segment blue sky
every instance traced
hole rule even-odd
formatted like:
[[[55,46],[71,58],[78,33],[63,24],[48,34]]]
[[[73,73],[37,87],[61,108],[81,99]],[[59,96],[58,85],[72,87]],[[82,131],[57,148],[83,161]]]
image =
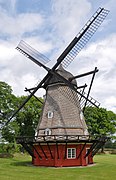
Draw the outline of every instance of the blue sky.
[[[101,102],[101,106],[116,112],[116,53],[115,55],[116,47],[116,29],[115,25],[116,13],[116,4],[115,0],[54,0],[0,0],[0,69],[0,81],[4,81],[11,85],[15,94],[20,95],[25,94],[24,89],[26,87],[33,87],[39,81],[42,79],[46,72],[21,54],[15,49],[21,39],[22,39],[28,43],[40,52],[47,56],[51,61],[48,65],[50,68],[56,61],[56,59],[75,36],[80,30],[87,21],[99,7],[103,7],[110,10],[110,12],[106,19],[87,45],[79,54],[67,69],[75,75],[88,71],[93,70],[97,66],[99,70],[99,73],[97,73],[96,78],[94,82],[91,94],[95,99]],[[80,80],[82,81],[77,82],[81,85],[86,81],[89,83],[89,78]],[[43,90],[38,91],[38,95],[43,95]]]

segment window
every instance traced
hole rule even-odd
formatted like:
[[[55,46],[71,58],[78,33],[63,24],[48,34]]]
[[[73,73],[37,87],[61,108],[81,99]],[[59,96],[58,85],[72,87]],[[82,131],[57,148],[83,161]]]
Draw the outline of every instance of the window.
[[[84,135],[89,135],[88,130],[86,128],[84,131]]]
[[[39,135],[38,134],[37,130],[35,133],[35,136]]]
[[[48,127],[46,130],[45,128],[45,135],[51,135],[51,131]]]
[[[85,119],[84,118],[83,112],[81,110],[80,115],[81,120]]]
[[[48,118],[53,118],[53,112],[52,111],[48,111]]]
[[[70,159],[75,159],[76,157],[76,148],[68,148],[67,151],[67,158]]]

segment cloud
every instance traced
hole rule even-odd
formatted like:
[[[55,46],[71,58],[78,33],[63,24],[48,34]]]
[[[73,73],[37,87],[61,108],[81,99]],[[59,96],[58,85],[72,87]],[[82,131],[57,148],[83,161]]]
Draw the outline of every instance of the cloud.
[[[1,9],[6,9],[7,11],[7,12],[11,13],[15,11],[17,0],[0,0],[0,5]]]
[[[62,34],[62,39],[66,41],[67,39],[69,40],[72,35],[76,35],[80,27],[85,19],[85,18],[89,13],[91,8],[91,4],[86,0],[76,1],[78,0],[69,1],[71,0],[64,1],[66,0],[61,0],[55,1],[53,0],[52,8],[53,12],[53,19],[55,31],[57,31],[61,37]],[[84,3],[84,7],[83,5]]]
[[[115,52],[116,48],[116,34],[112,34],[106,38],[102,40],[97,41],[87,46],[87,48],[83,49],[79,56],[77,57],[78,61],[75,60],[73,63],[71,68],[75,74],[83,73],[84,72],[93,70],[96,67],[98,67],[99,71],[96,75],[92,88],[92,97],[93,97],[101,103],[101,106],[106,107],[112,109],[116,112],[116,105],[115,101],[116,95],[116,85],[115,87],[116,81],[116,56]],[[79,80],[79,83],[85,83],[86,80],[89,85],[91,79],[91,75],[90,78],[88,77],[85,79]]]
[[[42,78],[45,73],[36,65],[24,56],[19,53],[15,48],[16,47],[18,43],[22,38],[33,47],[42,53],[46,53],[49,52],[52,48],[52,42],[50,41],[46,41],[38,35],[36,31],[38,31],[38,30],[44,22],[44,20],[41,14],[37,13],[16,13],[15,4],[16,6],[16,1],[10,1],[6,2],[8,1],[0,1],[0,17],[1,15],[0,22],[0,29],[1,33],[0,38],[0,73],[1,81],[4,81],[11,85],[13,89],[13,92],[17,95],[21,95],[25,93],[23,91],[25,86],[30,87],[30,85],[33,86]],[[10,11],[12,9],[15,13],[15,14]],[[8,7],[11,8],[9,11]]]
[[[0,51],[1,49],[0,58],[0,74],[1,80],[6,82],[13,87],[13,91],[16,95],[20,95],[24,94],[24,89],[26,85],[28,88],[35,85],[38,81],[38,80],[42,79],[45,73],[42,68],[39,67],[28,59],[23,55],[18,52],[15,48],[14,42],[10,42],[2,41],[2,43],[0,45]],[[38,38],[30,38],[32,37],[28,38],[30,39],[26,38],[27,42],[33,45],[34,43],[34,48],[38,49],[36,50],[41,50],[42,53],[48,52],[51,48],[52,47],[50,43],[39,41]]]
[[[91,16],[91,12],[93,8],[91,1],[85,0],[78,1],[76,0],[62,0],[54,1],[56,0],[51,0],[51,9],[48,10],[50,13],[48,17],[48,13],[34,11],[34,9],[30,12],[27,11],[22,13],[18,9],[16,0],[0,0],[0,33],[1,31],[0,40],[0,74],[1,80],[6,82],[12,86],[13,90],[16,95],[21,95],[25,93],[23,91],[26,85],[28,89],[28,87],[32,87],[47,73],[43,69],[39,67],[28,59],[19,53],[15,48],[19,42],[22,38],[33,47],[45,55],[49,58],[54,59],[59,56],[68,44],[72,39],[78,33],[80,29]],[[101,102],[102,106],[112,109],[116,112],[116,98],[116,86],[115,88],[116,80],[116,74],[115,70],[116,66],[116,57],[115,53],[116,45],[116,33],[107,32],[107,36],[103,35],[99,40],[94,39],[94,42],[89,42],[87,47],[84,48],[77,57],[67,70],[71,71],[73,74],[77,75],[77,74],[92,70],[97,66],[100,70],[97,74],[92,88],[91,95],[96,99]],[[110,10],[115,8],[112,5],[114,1],[111,0]],[[86,81],[90,83],[90,79],[91,78],[87,77]],[[110,22],[110,25],[113,20],[107,22],[105,28]],[[83,85],[84,79],[78,82]],[[115,13],[113,10],[114,14],[111,14],[110,19],[111,20],[111,16],[115,17]],[[100,31],[102,32],[107,29],[101,28]],[[50,68],[54,63],[52,60],[50,66]],[[42,94],[42,91],[39,93]]]
[[[105,100],[105,107],[107,107],[107,109],[111,110],[116,113],[116,97],[115,96],[111,96]]]
[[[86,0],[76,1],[78,0],[69,1],[71,0],[64,1],[66,0],[57,0],[59,1],[52,0],[52,13],[50,17],[50,21],[52,26],[52,29],[51,29],[54,39],[52,39],[53,43],[55,43],[55,47],[57,51],[57,56],[62,53],[62,52],[65,48],[70,42],[74,36],[76,36],[82,26],[85,22],[85,17],[89,15],[91,8],[91,3],[90,3]],[[84,3],[84,7],[83,5]]]
[[[15,36],[19,36],[20,34],[20,36],[27,32],[32,32],[39,29],[39,28],[42,24],[43,21],[41,16],[39,14],[35,13],[28,13],[24,14],[24,13],[19,14],[14,17],[10,16],[4,12],[0,12],[0,30],[3,35]]]

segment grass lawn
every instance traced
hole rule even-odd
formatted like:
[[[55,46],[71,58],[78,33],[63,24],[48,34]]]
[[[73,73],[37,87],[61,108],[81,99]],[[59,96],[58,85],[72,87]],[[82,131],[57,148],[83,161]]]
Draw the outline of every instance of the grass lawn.
[[[21,155],[17,154],[13,157],[15,158],[0,158],[0,180],[115,180],[116,178],[116,155],[96,155],[94,158],[95,165],[87,167],[83,167],[65,168],[51,168],[37,167],[31,166],[31,157],[26,155]]]

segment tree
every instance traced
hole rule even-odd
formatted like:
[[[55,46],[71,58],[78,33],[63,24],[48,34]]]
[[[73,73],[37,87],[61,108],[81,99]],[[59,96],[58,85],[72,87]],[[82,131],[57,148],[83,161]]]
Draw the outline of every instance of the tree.
[[[11,121],[7,126],[4,126],[4,125],[5,123],[15,110],[21,105],[25,98],[27,98],[26,96],[16,97],[16,96],[12,94],[12,88],[8,84],[4,82],[0,82],[0,126],[2,126],[4,127],[1,130],[2,139],[3,138],[10,143],[13,142],[15,143],[17,135],[18,136],[32,136],[35,134],[35,130],[37,126],[39,120],[42,104],[33,97],[28,101],[28,102],[20,111]],[[41,101],[44,101],[41,99],[40,97]]]
[[[32,97],[21,110],[16,116],[16,120],[18,124],[19,128],[19,135],[22,136],[34,136],[36,128],[37,128],[37,125],[39,121],[41,111],[42,107],[42,103],[38,101],[38,100],[34,98],[36,97]],[[22,97],[18,97],[18,104],[21,104],[24,100],[24,99],[28,98],[25,96],[20,96]],[[42,98],[38,98],[42,101],[43,101]]]
[[[7,83],[3,82],[0,82],[0,127],[2,127],[5,123],[6,122],[8,117],[10,116],[11,112],[15,110],[16,102],[16,97],[17,96],[13,95],[11,85],[10,87]],[[1,128],[1,133],[0,131],[1,135],[0,136],[4,136],[2,137],[6,140],[10,140],[9,141],[13,138],[11,138],[12,134],[12,125],[9,130],[9,126],[7,127]],[[9,138],[6,138],[5,134],[7,134],[7,137]]]
[[[116,140],[114,141],[113,141],[110,139],[106,142],[105,147],[105,148],[109,148],[116,149]]]
[[[0,82],[0,123],[4,124],[2,123],[4,123],[6,117],[9,116],[9,115],[11,112],[12,111],[15,109],[16,101],[16,96],[12,94],[12,90],[11,85],[10,87],[7,83],[3,82]]]
[[[116,131],[116,114],[111,111],[107,111],[106,109],[102,108],[90,107],[86,107],[85,110],[84,114],[85,116],[86,121],[88,128],[89,133],[92,135],[102,135],[113,136],[113,135]]]

